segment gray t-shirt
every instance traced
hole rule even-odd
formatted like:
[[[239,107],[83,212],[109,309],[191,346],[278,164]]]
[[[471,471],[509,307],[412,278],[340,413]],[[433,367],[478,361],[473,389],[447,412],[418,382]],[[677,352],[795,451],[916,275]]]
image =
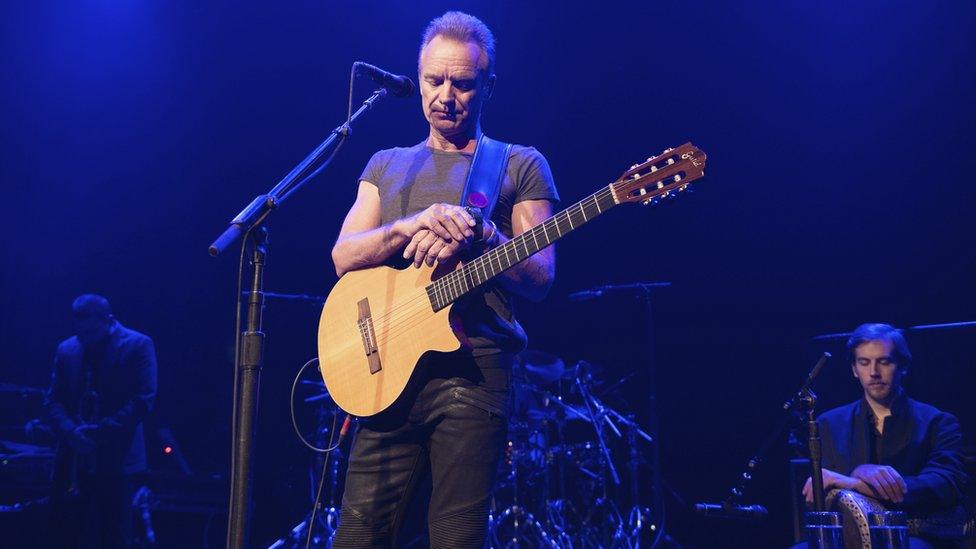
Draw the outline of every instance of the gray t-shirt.
[[[412,147],[387,149],[374,153],[359,179],[374,184],[378,189],[381,205],[381,223],[385,225],[419,212],[436,203],[459,204],[472,158],[470,153],[440,151],[427,147],[426,140]],[[511,296],[497,284],[489,282],[479,290],[459,301],[455,307],[473,354],[479,356],[502,352],[519,352],[527,343],[526,334],[515,318]],[[512,237],[511,213],[515,203],[525,200],[559,200],[548,163],[535,148],[515,145],[511,152],[497,202],[491,217],[503,234]]]

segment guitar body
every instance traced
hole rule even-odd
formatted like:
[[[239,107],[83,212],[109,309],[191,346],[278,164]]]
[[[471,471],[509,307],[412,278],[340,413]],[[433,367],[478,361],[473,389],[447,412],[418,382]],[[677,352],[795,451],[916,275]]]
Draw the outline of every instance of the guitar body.
[[[331,291],[321,314],[318,335],[318,349],[321,372],[329,393],[339,407],[352,415],[363,417],[374,415],[391,405],[402,393],[422,355],[429,351],[455,351],[461,346],[450,319],[451,305],[434,313],[425,289],[432,281],[451,269],[434,268],[424,265],[419,269],[411,266],[401,270],[383,266],[346,273]],[[367,346],[374,342],[376,350],[367,355]]]

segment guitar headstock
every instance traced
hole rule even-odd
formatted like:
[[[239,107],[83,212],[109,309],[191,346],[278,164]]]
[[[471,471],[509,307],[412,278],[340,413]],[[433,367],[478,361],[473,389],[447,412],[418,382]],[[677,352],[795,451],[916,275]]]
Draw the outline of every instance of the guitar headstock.
[[[645,204],[655,204],[663,198],[671,198],[688,189],[690,184],[704,175],[706,154],[689,142],[672,149],[668,149],[659,155],[632,167],[621,175],[618,180],[610,185],[617,203],[638,202]]]

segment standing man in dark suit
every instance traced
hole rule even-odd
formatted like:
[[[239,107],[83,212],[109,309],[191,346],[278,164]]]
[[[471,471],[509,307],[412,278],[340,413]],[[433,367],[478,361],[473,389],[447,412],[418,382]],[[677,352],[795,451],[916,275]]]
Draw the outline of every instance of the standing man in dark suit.
[[[153,342],[149,337],[121,325],[113,316],[107,298],[87,293],[77,298],[72,307],[77,335],[62,342],[56,352],[51,384],[45,403],[50,423],[60,441],[55,466],[50,535],[53,547],[125,547],[131,528],[131,500],[135,475],[146,470],[146,454],[142,423],[151,409],[156,394],[157,364]]]

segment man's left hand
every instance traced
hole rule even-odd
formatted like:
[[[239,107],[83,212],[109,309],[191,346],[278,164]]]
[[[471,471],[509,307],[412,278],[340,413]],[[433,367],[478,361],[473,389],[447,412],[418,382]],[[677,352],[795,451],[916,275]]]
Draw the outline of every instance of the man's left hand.
[[[834,488],[845,489],[853,489],[857,479],[843,475],[826,468],[822,468],[822,481],[824,493]],[[812,479],[808,477],[802,491],[808,504],[813,503],[814,499]]]
[[[862,464],[852,471],[851,476],[860,480],[870,487],[876,497],[898,503],[902,502],[907,491],[907,486],[901,475],[893,468],[889,466],[870,464]]]
[[[453,258],[462,251],[470,247],[471,239],[467,238],[460,240],[445,240],[429,229],[420,229],[411,239],[404,251],[403,256],[406,260],[412,256],[415,267],[420,267],[424,262],[429,266],[433,266],[435,262],[443,262]]]

